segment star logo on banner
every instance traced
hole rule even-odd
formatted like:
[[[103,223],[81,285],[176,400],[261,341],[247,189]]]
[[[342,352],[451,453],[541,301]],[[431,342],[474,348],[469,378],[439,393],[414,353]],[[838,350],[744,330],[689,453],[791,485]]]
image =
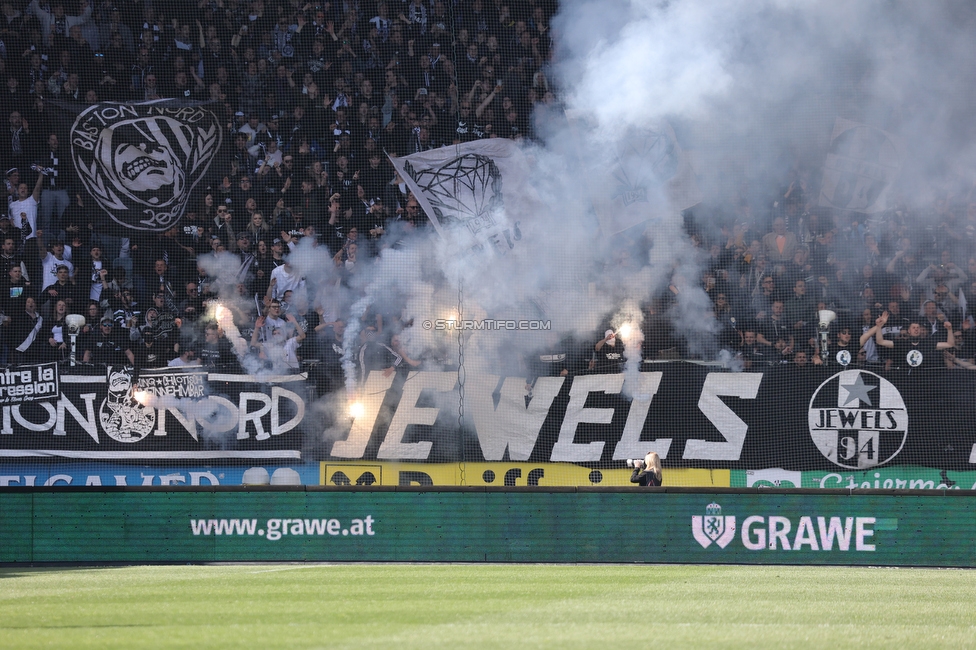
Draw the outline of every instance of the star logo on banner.
[[[842,406],[846,406],[856,399],[869,406],[873,406],[868,393],[878,387],[874,386],[869,386],[864,383],[862,375],[858,374],[855,380],[852,384],[841,384],[841,388],[848,390],[848,397]]]

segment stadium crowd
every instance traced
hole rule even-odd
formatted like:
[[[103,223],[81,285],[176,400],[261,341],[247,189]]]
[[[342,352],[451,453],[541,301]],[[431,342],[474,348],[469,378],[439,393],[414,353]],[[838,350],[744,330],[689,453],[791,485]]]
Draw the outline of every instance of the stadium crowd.
[[[697,248],[703,269],[699,284],[713,305],[707,323],[698,323],[696,336],[675,327],[679,276],[643,307],[642,340],[638,342],[641,358],[649,362],[682,358],[722,359],[744,369],[759,370],[770,366],[791,365],[799,369],[829,364],[882,370],[924,368],[976,368],[976,330],[973,307],[976,303],[976,201],[970,188],[957,189],[926,210],[897,199],[889,210],[871,215],[818,207],[819,195],[807,191],[809,173],[798,173],[793,181],[764,198],[761,216],[754,215],[750,202],[743,198],[717,208],[699,206],[685,216],[686,229]],[[626,362],[626,342],[616,330],[601,327],[594,346],[559,342],[571,372],[621,372]],[[826,329],[821,328],[821,310],[833,312]],[[617,262],[628,266],[631,256],[623,254]],[[538,372],[552,374],[543,363]],[[701,332],[715,333],[715,340]]]
[[[349,305],[318,299],[330,291],[291,267],[288,254],[304,239],[328,250],[337,286],[352,289],[356,275],[384,248],[428,224],[418,201],[398,184],[386,154],[403,155],[481,138],[533,138],[530,114],[537,105],[556,103],[550,82],[552,4],[543,1],[445,0],[303,2],[295,0],[7,1],[0,4],[0,69],[5,83],[0,105],[9,127],[0,141],[0,163],[6,171],[7,218],[0,219],[2,363],[64,360],[68,353],[67,316],[81,313],[87,322],[79,342],[79,362],[147,368],[193,365],[231,369],[297,370],[309,361],[320,391],[343,385],[342,344]],[[709,342],[690,341],[671,315],[680,287],[673,283],[643,306],[643,359],[713,358],[724,348],[753,370],[772,364],[821,364],[817,312],[825,307],[841,315],[829,330],[829,354],[847,349],[854,365],[903,366],[911,347],[922,350],[923,366],[972,366],[976,352],[970,306],[976,303],[976,200],[959,193],[924,209],[904,203],[873,217],[818,207],[809,174],[802,174],[758,204],[745,199],[686,215],[686,230],[700,251],[701,286],[715,306]],[[207,102],[226,127],[223,147],[178,226],[157,235],[135,234],[110,224],[86,196],[68,159],[65,127],[55,108],[65,103],[167,99]],[[625,344],[611,327],[589,340],[553,337],[547,349],[525,360],[528,375],[622,371]],[[419,367],[399,342],[397,317],[375,308],[361,317],[361,370]],[[231,262],[235,268],[227,317],[215,316],[214,300],[229,289],[213,268]],[[623,271],[646,256],[646,241],[636,240],[611,261]],[[245,349],[236,349],[227,334],[232,326]]]
[[[99,364],[240,366],[223,329],[213,322],[213,301],[222,289],[204,258],[239,263],[233,319],[252,356],[276,368],[298,369],[300,359],[321,359],[341,332],[340,317],[307,300],[322,287],[308,287],[287,262],[288,253],[304,238],[328,249],[343,287],[385,245],[390,228],[401,234],[427,225],[417,202],[397,185],[388,158],[481,138],[531,138],[529,115],[535,103],[553,101],[546,75],[551,48],[548,20],[556,8],[545,3],[496,3],[471,0],[450,7],[443,1],[298,2],[293,0],[193,0],[105,2],[36,0],[1,3],[0,68],[5,84],[0,103],[10,128],[0,140],[0,163],[6,171],[8,218],[0,219],[3,254],[3,359],[15,363],[66,358],[65,317],[77,313],[87,317],[77,360]],[[86,198],[69,160],[66,127],[57,110],[67,102],[167,100],[206,102],[226,127],[223,147],[179,226],[157,236],[128,232],[98,217],[99,208]],[[379,349],[402,361],[388,327]]]

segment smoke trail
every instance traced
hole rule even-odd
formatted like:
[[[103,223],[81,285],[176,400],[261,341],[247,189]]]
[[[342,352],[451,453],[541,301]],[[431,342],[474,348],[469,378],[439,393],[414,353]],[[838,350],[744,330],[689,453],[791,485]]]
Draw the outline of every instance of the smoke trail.
[[[706,203],[693,209],[694,224],[705,237],[717,237],[727,216],[718,208],[744,203],[765,220],[790,180],[802,178],[808,186],[803,200],[815,206],[834,121],[843,118],[892,132],[904,145],[901,175],[889,183],[923,198],[945,191],[945,176],[972,177],[976,165],[970,116],[976,77],[975,9],[954,3],[872,0],[856,3],[765,0],[754,2],[671,0],[566,0],[552,23],[556,41],[556,60],[542,69],[560,89],[565,105],[539,108],[534,122],[540,143],[522,143],[530,164],[528,184],[539,194],[540,206],[519,214],[507,203],[497,218],[520,226],[522,238],[507,255],[457,250],[456,243],[428,233],[390,230],[383,244],[397,242],[357,272],[348,289],[340,286],[329,256],[303,242],[290,257],[307,279],[310,299],[336,314],[349,313],[342,360],[348,389],[356,390],[362,315],[375,312],[392,321],[410,355],[448,367],[457,360],[457,333],[423,328],[421,322],[455,316],[460,298],[466,318],[530,317],[551,320],[553,331],[575,334],[582,347],[593,349],[599,325],[624,312],[635,319],[650,300],[662,300],[674,327],[692,355],[711,360],[719,354],[710,297],[700,288],[706,258],[674,202],[676,179],[683,172],[700,187]],[[545,343],[541,332],[478,331],[464,336],[465,364],[472,370],[517,371],[520,357]],[[618,231],[605,225],[617,215],[600,204],[599,174],[630,190],[643,218]],[[626,342],[628,383],[638,364],[639,344]],[[632,146],[642,138],[650,143],[643,149]]]

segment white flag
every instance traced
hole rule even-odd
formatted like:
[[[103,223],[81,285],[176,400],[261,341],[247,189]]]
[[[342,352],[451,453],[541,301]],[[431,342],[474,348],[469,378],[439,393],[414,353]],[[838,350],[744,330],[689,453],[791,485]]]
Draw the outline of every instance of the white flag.
[[[613,143],[595,142],[590,136],[593,127],[573,112],[567,112],[568,121],[576,132],[580,148],[581,163],[584,168],[590,196],[602,233],[609,236],[650,220],[673,216],[701,202],[703,197],[690,160],[679,144],[671,126],[666,122],[630,128]]]
[[[822,185],[819,203],[821,206],[867,213],[883,212],[886,208],[886,194],[899,172],[901,157],[900,148],[893,136],[877,128],[843,119],[837,117],[831,139],[830,147],[824,163]]]
[[[489,247],[502,254],[514,248],[521,238],[520,219],[539,210],[535,192],[531,188],[528,162],[519,147],[511,140],[494,138],[447,146],[398,158],[389,157],[401,178],[417,199],[438,233],[464,250]]]

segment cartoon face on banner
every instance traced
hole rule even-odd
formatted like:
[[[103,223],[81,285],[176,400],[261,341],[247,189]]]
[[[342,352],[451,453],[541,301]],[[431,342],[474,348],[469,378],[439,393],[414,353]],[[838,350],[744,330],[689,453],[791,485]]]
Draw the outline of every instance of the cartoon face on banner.
[[[133,377],[126,368],[116,369],[110,368],[107,375],[108,393],[100,406],[99,417],[103,429],[109,437],[119,442],[130,443],[138,442],[151,433],[156,421],[156,413],[154,409],[137,401],[134,397]]]
[[[222,131],[214,113],[201,107],[181,106],[157,102],[137,104],[96,104],[83,111],[76,120],[70,133],[72,158],[81,181],[92,198],[118,223],[133,230],[164,231],[175,225],[182,215],[193,188],[204,176],[221,145]]]

